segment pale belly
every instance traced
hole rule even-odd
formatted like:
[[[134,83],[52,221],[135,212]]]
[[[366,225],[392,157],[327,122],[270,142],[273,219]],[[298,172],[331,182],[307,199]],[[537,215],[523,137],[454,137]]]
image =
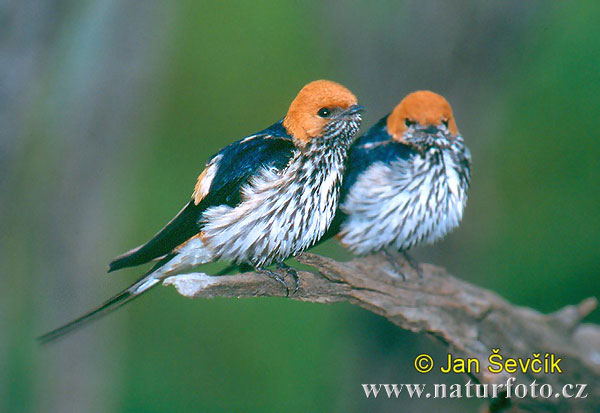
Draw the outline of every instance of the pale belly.
[[[406,250],[418,244],[435,242],[457,227],[461,219],[467,199],[468,180],[460,172],[461,165],[449,155],[438,154],[445,162],[433,163],[419,156],[406,160],[398,160],[389,164],[375,163],[365,171],[351,188],[341,208],[349,216],[342,225],[339,240],[354,253],[361,254],[373,252],[389,247]]]
[[[312,173],[312,169],[304,167],[300,173],[292,168],[287,174],[302,174],[305,178],[293,179],[287,175],[279,176],[268,170],[243,191],[243,202],[234,208],[223,205],[208,209],[203,215],[204,225],[202,230],[205,247],[211,251],[212,259],[222,259],[242,263],[249,263],[255,266],[264,266],[274,262],[280,262],[291,256],[296,255],[313,245],[327,231],[337,208],[342,171],[340,162],[331,163],[337,166],[328,171],[317,169],[317,173]]]

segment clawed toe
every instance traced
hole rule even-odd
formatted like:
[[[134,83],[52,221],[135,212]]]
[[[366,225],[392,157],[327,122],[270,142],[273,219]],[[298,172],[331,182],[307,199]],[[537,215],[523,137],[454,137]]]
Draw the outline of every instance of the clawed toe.
[[[295,285],[293,293],[297,292],[300,284],[298,275],[296,270],[289,266],[284,263],[277,263],[277,269],[285,271],[285,274],[278,272],[258,267],[255,268],[256,271],[265,275],[273,279],[282,285],[286,290],[286,297],[289,297],[290,292],[289,287],[285,280],[285,276],[287,275],[291,276],[294,280]]]
[[[388,261],[393,267],[394,271],[400,275],[404,282],[407,278],[405,271],[404,271],[394,255],[387,250],[381,250]],[[418,275],[421,280],[422,278],[422,273],[419,265],[417,261],[412,258],[406,251],[400,251],[400,253],[409,265]]]
[[[296,270],[293,268],[284,263],[279,263],[277,268],[280,268],[286,271],[286,274],[290,276],[294,279],[295,287],[293,292],[294,294],[298,291],[299,287],[300,284],[298,275]]]
[[[412,269],[416,271],[420,279],[424,278],[419,264],[411,255],[409,255],[405,250],[401,251],[400,252]]]
[[[281,284],[286,290],[286,297],[290,296],[289,295],[289,288],[283,277],[281,275],[274,271],[256,267],[256,271],[258,272],[265,275]]]

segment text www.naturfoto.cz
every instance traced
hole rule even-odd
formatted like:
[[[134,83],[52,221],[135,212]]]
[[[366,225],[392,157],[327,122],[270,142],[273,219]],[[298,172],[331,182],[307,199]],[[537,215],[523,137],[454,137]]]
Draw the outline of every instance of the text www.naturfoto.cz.
[[[587,384],[566,384],[556,393],[550,384],[539,385],[535,380],[528,385],[515,383],[515,377],[510,377],[506,383],[490,384],[473,383],[469,380],[466,384],[434,384],[433,393],[425,392],[426,384],[361,384],[366,398],[377,398],[380,394],[384,397],[391,398],[399,398],[401,394],[406,394],[411,398],[481,398],[514,397],[522,399],[526,397],[539,398],[587,398]]]

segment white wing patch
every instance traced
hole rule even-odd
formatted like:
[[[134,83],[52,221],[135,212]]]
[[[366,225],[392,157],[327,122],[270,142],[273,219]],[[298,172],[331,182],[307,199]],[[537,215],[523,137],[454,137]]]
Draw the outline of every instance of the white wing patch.
[[[212,182],[218,170],[219,163],[223,155],[218,155],[212,159],[198,178],[192,197],[197,206],[206,196],[209,193]]]

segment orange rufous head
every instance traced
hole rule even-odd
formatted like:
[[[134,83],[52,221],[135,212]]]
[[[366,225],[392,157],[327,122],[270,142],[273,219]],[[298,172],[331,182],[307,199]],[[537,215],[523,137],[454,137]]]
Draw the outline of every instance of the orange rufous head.
[[[400,142],[407,143],[411,139],[407,136],[414,132],[422,132],[430,134],[442,133],[452,138],[458,136],[458,131],[453,114],[451,106],[444,97],[436,93],[429,91],[416,91],[406,96],[394,109],[387,119],[387,125],[388,133],[396,140]]]
[[[284,126],[297,145],[304,146],[315,137],[324,135],[325,129],[329,122],[342,120],[346,117],[355,116],[363,108],[357,105],[357,98],[345,87],[335,82],[327,80],[318,80],[309,83],[302,88],[291,104],[283,122]]]

